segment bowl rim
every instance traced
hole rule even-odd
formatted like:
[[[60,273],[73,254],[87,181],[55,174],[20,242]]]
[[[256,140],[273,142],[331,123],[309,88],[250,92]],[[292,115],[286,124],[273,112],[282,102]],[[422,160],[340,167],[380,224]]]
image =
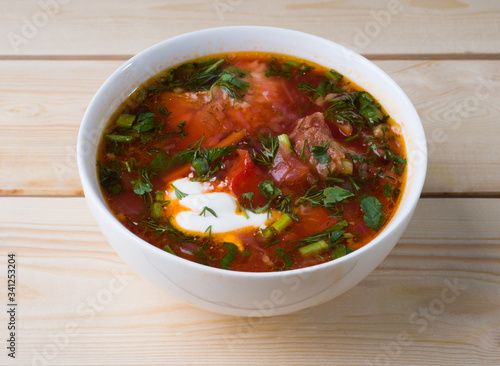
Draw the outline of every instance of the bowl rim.
[[[97,210],[103,214],[107,224],[113,225],[112,229],[120,232],[137,245],[155,255],[164,256],[166,260],[176,261],[181,265],[199,271],[238,278],[254,277],[259,278],[270,278],[301,275],[327,269],[355,259],[387,239],[388,235],[411,216],[420,196],[425,179],[427,167],[427,153],[425,135],[421,121],[415,108],[406,94],[392,78],[375,64],[356,52],[333,41],[310,34],[290,29],[274,27],[244,25],[209,28],[195,31],[175,36],[150,46],[132,57],[115,70],[98,89],[89,104],[84,114],[79,130],[77,144],[77,163],[81,182],[88,206],[94,205]],[[83,153],[83,147],[87,139],[86,131],[88,126],[98,126],[91,120],[91,115],[100,98],[105,97],[113,82],[127,69],[150,54],[169,47],[169,44],[180,41],[188,41],[201,35],[220,35],[224,33],[245,32],[253,33],[257,31],[282,33],[290,36],[305,37],[327,43],[361,62],[365,63],[382,77],[383,81],[410,109],[406,112],[413,116],[417,123],[413,128],[418,134],[417,138],[424,143],[420,148],[419,163],[414,171],[412,191],[407,191],[407,181],[399,206],[391,219],[377,236],[362,247],[343,257],[330,261],[308,267],[275,272],[248,272],[224,269],[203,265],[168,253],[137,236],[120,223],[107,206],[101,193],[99,183],[95,181],[86,163],[90,155]],[[102,133],[100,133],[96,148],[99,143]],[[189,60],[180,60],[179,64]],[[407,196],[405,203],[402,199]],[[262,52],[271,52],[263,50],[258,50]],[[407,163],[409,157],[407,149]],[[146,81],[142,80],[139,85]]]

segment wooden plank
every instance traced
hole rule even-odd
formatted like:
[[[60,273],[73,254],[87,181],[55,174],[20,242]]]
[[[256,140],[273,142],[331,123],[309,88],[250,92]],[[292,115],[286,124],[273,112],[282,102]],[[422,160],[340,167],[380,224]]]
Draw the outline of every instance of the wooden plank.
[[[76,139],[80,122],[86,107],[102,82],[120,65],[121,61],[0,61],[0,87],[3,97],[0,101],[0,154],[0,195],[82,195],[76,164]],[[453,193],[494,194],[499,193],[500,169],[500,160],[497,137],[500,132],[497,117],[500,113],[500,61],[377,61],[376,63],[398,82],[414,103],[422,119],[427,136],[429,149],[429,169],[424,193],[441,194]]]
[[[496,173],[500,167],[500,160],[498,156],[498,142],[495,131],[498,127],[497,118],[500,112],[500,71],[498,61],[411,61],[407,62],[395,61],[375,62],[394,79],[407,94],[415,106],[423,123],[426,135],[429,159],[428,171],[424,188],[425,193],[443,194],[452,193],[486,193],[495,194],[499,192],[498,182],[500,178]]]
[[[79,62],[21,61],[3,61],[2,66],[0,91],[4,97],[0,101],[0,125],[4,132],[0,137],[0,170],[3,174],[0,180],[0,194],[49,195],[83,195],[76,165],[76,145],[79,126],[87,105],[99,87],[122,62],[94,61]]]
[[[146,3],[129,0],[123,0],[118,8],[113,2],[52,0],[33,1],[27,0],[12,1],[2,0],[0,4],[0,53],[5,56],[22,55],[132,55],[164,39],[188,32],[206,28],[244,24],[267,25],[294,29],[330,39],[365,54],[454,54],[475,53],[491,55],[500,53],[500,3],[488,0],[395,0],[389,1],[375,0],[368,3],[357,0],[343,1],[316,1],[298,0],[263,1],[220,0],[207,2],[178,0],[170,1],[153,0]]]
[[[305,365],[420,365],[439,364],[498,365],[500,326],[500,234],[498,226],[500,207],[498,199],[422,199],[402,240],[382,265],[358,285],[331,302],[290,315],[261,319],[246,319],[213,314],[185,305],[147,283],[132,272],[112,250],[98,230],[83,198],[54,198],[2,197],[0,201],[0,255],[5,258],[7,253],[15,252],[17,257],[18,353],[14,364],[1,353],[2,364],[59,365],[195,365]],[[6,260],[1,260],[0,281],[6,283]]]

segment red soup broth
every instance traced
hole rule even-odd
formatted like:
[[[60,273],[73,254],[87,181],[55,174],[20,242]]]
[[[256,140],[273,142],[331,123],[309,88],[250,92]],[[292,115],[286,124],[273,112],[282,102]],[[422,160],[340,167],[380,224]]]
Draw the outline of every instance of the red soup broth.
[[[324,263],[346,255],[370,242],[389,222],[399,204],[406,178],[406,156],[401,130],[374,98],[334,70],[289,56],[255,52],[242,52],[215,55],[175,66],[157,75],[139,87],[120,107],[109,121],[98,150],[97,167],[103,194],[110,209],[121,223],[136,235],[157,247],[182,258],[218,268],[254,272],[290,270]],[[217,212],[221,199],[236,203],[231,212]],[[182,192],[186,182],[200,190],[195,193]],[[223,229],[235,220],[241,223],[237,228]],[[197,210],[185,202],[200,200]],[[261,222],[250,224],[250,217],[255,215]],[[186,214],[191,218],[182,224],[181,216]]]

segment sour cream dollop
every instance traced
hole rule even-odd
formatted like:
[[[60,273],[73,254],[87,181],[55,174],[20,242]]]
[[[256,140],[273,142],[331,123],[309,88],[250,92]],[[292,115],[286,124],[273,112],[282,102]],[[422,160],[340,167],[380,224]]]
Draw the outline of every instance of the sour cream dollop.
[[[235,196],[222,192],[209,192],[213,189],[210,183],[191,182],[188,178],[182,178],[171,183],[174,187],[187,196],[178,199],[174,191],[170,189],[167,193],[171,200],[179,199],[178,204],[188,209],[177,213],[174,217],[176,222],[179,227],[185,230],[204,233],[210,228],[210,233],[225,233],[249,227],[259,227],[264,226],[268,218],[268,214],[257,214],[250,212],[246,212],[246,217],[238,208],[238,202]]]

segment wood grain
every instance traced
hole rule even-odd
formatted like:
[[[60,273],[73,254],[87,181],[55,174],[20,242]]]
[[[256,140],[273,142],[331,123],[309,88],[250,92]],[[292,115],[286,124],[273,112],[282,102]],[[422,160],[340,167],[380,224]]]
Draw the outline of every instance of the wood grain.
[[[93,95],[106,78],[120,65],[121,61],[0,61],[0,90],[3,96],[0,102],[0,127],[3,132],[0,136],[0,195],[82,195],[76,164],[76,141],[79,125],[85,110]],[[406,92],[418,110],[427,135],[429,152],[429,170],[423,192],[435,194],[495,194],[499,193],[500,169],[500,160],[497,137],[500,133],[500,126],[497,121],[500,110],[500,61],[376,61]]]
[[[481,193],[497,194],[500,188],[498,184],[499,178],[496,174],[500,167],[498,156],[498,141],[496,137],[497,117],[500,113],[500,74],[497,61],[450,61],[380,61],[376,63],[390,75],[405,91],[417,109],[425,129],[429,158],[428,171],[424,188],[425,193],[439,194],[460,193]]]
[[[212,0],[85,1],[79,0],[0,0],[0,257],[13,252],[17,254],[17,359],[8,358],[4,342],[0,354],[0,365],[271,365],[275,366],[330,365],[450,365],[500,366],[500,197],[500,156],[498,147],[500,103],[500,2],[485,0],[342,0],[278,0],[274,1]],[[265,25],[295,29],[333,40],[375,60],[406,92],[419,112],[428,139],[429,165],[423,196],[448,198],[422,198],[412,220],[400,242],[378,268],[358,285],[329,303],[285,316],[249,320],[209,313],[184,304],[141,279],[116,255],[96,226],[83,197],[76,165],[76,140],[81,119],[94,93],[109,75],[129,57],[158,42],[183,33],[213,27],[244,24]],[[0,297],[6,302],[6,260],[0,259]],[[7,339],[5,306],[0,317],[1,339]]]
[[[115,2],[90,1],[44,0],[38,2],[27,0],[10,1],[2,0],[0,4],[0,55],[129,55],[134,54],[158,42],[180,34],[206,28],[245,24],[274,26],[294,29],[325,37],[368,55],[373,54],[463,54],[467,53],[500,54],[500,3],[487,0],[394,0],[390,1],[374,0],[369,3],[357,0],[343,1],[318,1],[296,0],[264,1],[220,0],[206,1],[188,0],[138,2],[130,0],[121,1],[118,7]]]
[[[82,195],[76,162],[76,145],[79,126],[87,105],[98,88],[121,62],[92,61],[81,62],[21,61],[6,61],[2,63],[0,91],[4,97],[0,101],[0,124],[4,132],[0,136],[0,168],[2,172],[0,193],[5,194],[44,195]]]
[[[214,314],[188,306],[151,286],[132,272],[112,250],[98,230],[83,198],[0,197],[0,243],[3,253],[16,252],[18,268],[19,338],[19,358],[12,364],[87,365],[305,365],[430,365],[498,365],[500,350],[500,233],[497,220],[500,210],[499,199],[422,199],[408,228],[400,242],[382,265],[358,285],[329,303],[286,316],[251,320]],[[0,281],[5,282],[5,262],[0,263]]]

